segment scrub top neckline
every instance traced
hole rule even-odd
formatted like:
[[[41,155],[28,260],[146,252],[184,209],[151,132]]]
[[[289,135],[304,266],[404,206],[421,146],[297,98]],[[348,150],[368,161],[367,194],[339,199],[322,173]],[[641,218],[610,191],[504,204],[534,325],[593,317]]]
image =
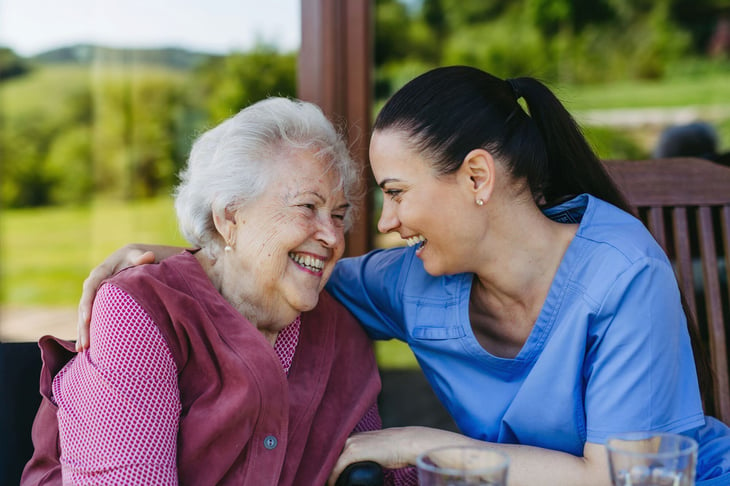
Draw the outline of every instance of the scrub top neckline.
[[[470,297],[474,274],[462,274],[461,291],[465,298],[461,298],[460,311],[466,339],[462,340],[465,351],[491,369],[501,374],[518,372],[530,367],[540,355],[553,330],[560,307],[566,293],[570,287],[571,277],[583,252],[583,231],[585,226],[590,226],[595,207],[592,196],[582,194],[544,212],[548,217],[573,210],[585,209],[579,221],[576,233],[567,248],[559,265],[542,308],[527,339],[516,356],[512,358],[499,357],[490,353],[480,345],[472,329],[469,314]]]

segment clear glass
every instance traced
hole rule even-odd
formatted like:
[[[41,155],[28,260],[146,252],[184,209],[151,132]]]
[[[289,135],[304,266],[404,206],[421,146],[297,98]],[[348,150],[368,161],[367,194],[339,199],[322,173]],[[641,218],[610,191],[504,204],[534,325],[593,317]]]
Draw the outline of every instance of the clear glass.
[[[606,443],[611,477],[613,486],[695,486],[695,480],[698,444],[692,439],[678,434],[660,433],[628,433],[610,437]]]
[[[417,457],[416,463],[418,474],[419,486],[506,486],[509,463],[509,457],[504,453],[487,447],[469,446],[455,446],[453,447],[443,447],[430,450]]]

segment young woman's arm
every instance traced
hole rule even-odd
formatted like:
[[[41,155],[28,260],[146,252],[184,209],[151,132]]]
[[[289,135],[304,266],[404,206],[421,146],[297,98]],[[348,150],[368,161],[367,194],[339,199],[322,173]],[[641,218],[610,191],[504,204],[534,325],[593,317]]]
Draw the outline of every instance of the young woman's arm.
[[[78,310],[78,317],[76,349],[80,351],[89,348],[89,327],[92,305],[97,291],[102,281],[127,267],[156,262],[180,252],[183,248],[161,245],[129,244],[114,252],[98,266],[92,270],[84,282]]]
[[[510,456],[509,479],[509,486],[553,485],[568,486],[572,485],[581,486],[588,484],[598,486],[611,484],[605,447],[597,444],[586,443],[582,457],[577,457],[566,453],[529,446],[519,445],[486,443],[453,432],[423,427],[400,427],[356,434],[349,438],[328,482],[332,485],[343,469],[350,463],[369,460],[374,461],[387,468],[395,469],[415,464],[416,456],[430,448],[451,445],[482,445],[502,450]]]

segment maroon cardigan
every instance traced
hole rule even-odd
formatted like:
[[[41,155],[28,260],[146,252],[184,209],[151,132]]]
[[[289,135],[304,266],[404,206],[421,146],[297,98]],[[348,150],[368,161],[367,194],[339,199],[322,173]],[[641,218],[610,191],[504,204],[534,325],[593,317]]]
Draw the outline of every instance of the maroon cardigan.
[[[182,411],[177,440],[177,465],[180,484],[292,485],[324,485],[349,434],[377,399],[380,383],[370,341],[350,313],[323,290],[316,309],[303,314],[299,343],[287,378],[273,349],[260,332],[221,297],[191,253],[185,252],[160,263],[130,268],[108,280],[127,292],[146,310],[163,334],[177,365]],[[61,484],[56,407],[49,398],[53,377],[73,355],[73,344],[45,336],[40,341],[44,364],[41,374],[42,403],[33,426],[34,455],[25,468],[21,485]]]

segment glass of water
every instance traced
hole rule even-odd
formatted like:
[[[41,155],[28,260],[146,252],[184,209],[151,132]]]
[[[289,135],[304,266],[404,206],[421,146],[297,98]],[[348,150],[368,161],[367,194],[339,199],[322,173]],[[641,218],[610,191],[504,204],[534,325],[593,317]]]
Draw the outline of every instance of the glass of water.
[[[491,448],[478,446],[455,446],[451,447],[443,447],[430,450],[417,457],[416,463],[419,482],[419,486],[506,486],[509,458],[506,454]]]
[[[694,486],[696,469],[698,443],[692,439],[678,434],[664,433],[628,433],[610,437],[606,443],[611,477],[613,486]]]

